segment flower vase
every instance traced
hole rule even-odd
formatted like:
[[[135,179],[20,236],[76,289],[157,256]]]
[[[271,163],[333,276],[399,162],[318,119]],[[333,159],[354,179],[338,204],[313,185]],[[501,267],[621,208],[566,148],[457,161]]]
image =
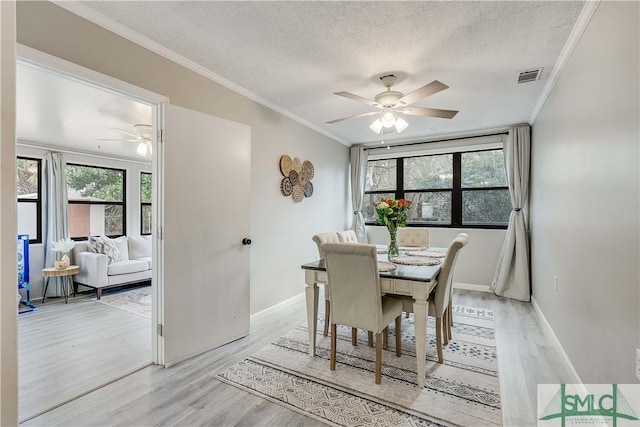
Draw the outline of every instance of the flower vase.
[[[70,259],[66,252],[65,252],[60,261],[60,268],[66,268],[70,266]]]
[[[390,240],[390,242],[388,246],[388,254],[389,260],[390,258],[399,256],[399,249],[397,243],[397,230],[394,226],[394,228],[389,228]]]

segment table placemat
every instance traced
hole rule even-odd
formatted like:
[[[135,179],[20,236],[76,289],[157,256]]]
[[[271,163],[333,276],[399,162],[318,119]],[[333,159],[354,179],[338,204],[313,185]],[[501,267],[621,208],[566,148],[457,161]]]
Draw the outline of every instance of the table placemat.
[[[422,251],[412,251],[407,253],[407,255],[411,256],[420,257],[425,257],[442,258],[446,256],[446,252],[428,251],[424,251],[420,250]]]
[[[402,251],[406,252],[423,251],[427,249],[427,247],[419,247],[403,246],[399,246],[399,250]]]
[[[379,273],[380,272],[387,272],[392,271],[396,269],[395,265],[389,262],[381,261],[377,261]]]
[[[431,266],[440,264],[442,262],[437,258],[428,257],[404,256],[401,256],[390,259],[392,263],[405,265],[424,266]]]

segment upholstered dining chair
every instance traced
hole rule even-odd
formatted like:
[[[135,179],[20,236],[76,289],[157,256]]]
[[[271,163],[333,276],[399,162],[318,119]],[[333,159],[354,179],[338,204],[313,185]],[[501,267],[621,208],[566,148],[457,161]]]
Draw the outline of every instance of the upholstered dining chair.
[[[397,229],[398,246],[403,247],[429,247],[430,244],[429,229],[425,228],[413,227],[403,227]]]
[[[329,232],[327,233],[322,233],[314,235],[312,239],[317,245],[318,253],[321,260],[325,260],[325,255],[322,246],[326,243],[339,243],[340,241],[337,232]],[[330,300],[329,296],[330,290],[326,283],[324,285],[325,309],[325,319],[323,335],[327,337],[329,329],[330,309]]]
[[[357,237],[355,231],[353,230],[347,230],[343,231],[339,231],[335,233],[338,235],[339,242],[344,243],[358,243]]]
[[[436,318],[436,343],[439,363],[443,363],[443,333],[447,344],[451,338],[451,334],[450,329],[452,316],[451,309],[451,303],[454,273],[457,259],[459,252],[468,242],[468,235],[465,233],[460,233],[449,245],[447,254],[443,260],[442,267],[437,279],[437,284],[435,290],[429,297],[428,315]],[[402,297],[403,305],[403,311],[408,312],[413,312],[413,299],[408,297]]]
[[[401,357],[401,327],[402,301],[392,297],[382,295],[377,260],[377,251],[375,245],[352,243],[342,243],[336,244],[328,243],[323,245],[328,276],[328,285],[330,289],[330,300],[332,313],[331,320],[331,348],[330,369],[335,370],[336,365],[337,325],[341,324],[374,332],[376,344],[375,377],[375,384],[381,384],[382,349],[383,331],[387,329],[388,325],[395,320],[396,350],[396,356]]]

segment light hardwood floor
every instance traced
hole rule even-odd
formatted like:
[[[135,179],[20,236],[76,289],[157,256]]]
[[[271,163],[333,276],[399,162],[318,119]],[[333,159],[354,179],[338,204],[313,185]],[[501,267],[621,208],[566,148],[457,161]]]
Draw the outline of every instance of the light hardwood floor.
[[[322,425],[317,421],[214,379],[216,373],[252,354],[305,320],[304,300],[274,312],[257,322],[252,323],[249,336],[167,369],[156,366],[148,367],[31,420],[25,425],[205,425],[209,426],[250,425]],[[569,370],[545,333],[531,304],[498,298],[491,294],[468,291],[455,291],[453,303],[495,310],[499,369],[504,424],[510,426],[536,425],[536,387],[538,383],[552,383],[571,382]]]
[[[25,420],[149,365],[151,361],[151,320],[95,301],[95,292],[70,298],[67,305],[62,298],[47,300],[45,304],[39,303],[37,311],[20,315],[18,320],[19,410],[19,420]]]

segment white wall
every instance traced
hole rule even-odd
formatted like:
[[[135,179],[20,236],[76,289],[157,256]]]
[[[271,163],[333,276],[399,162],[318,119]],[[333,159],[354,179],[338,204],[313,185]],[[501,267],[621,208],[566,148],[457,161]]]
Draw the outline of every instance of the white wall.
[[[450,243],[459,233],[463,232],[469,234],[469,243],[460,253],[456,266],[455,284],[490,286],[504,240],[506,230],[482,229],[436,228],[430,228],[430,245],[436,247],[447,247]],[[389,236],[386,227],[380,226],[366,226],[369,243],[380,244],[389,244]]]
[[[532,130],[531,234],[533,295],[584,383],[635,383],[635,350],[639,343],[639,186],[639,4],[635,2],[601,2],[561,74],[558,81],[535,123]],[[558,277],[558,291],[554,292],[553,277]]]
[[[251,152],[252,181],[251,210],[251,232],[254,243],[251,249],[251,312],[255,313],[303,292],[305,279],[299,265],[315,257],[315,248],[310,236],[321,231],[346,228],[348,207],[346,196],[348,165],[348,148],[276,112],[207,79],[48,2],[19,2],[17,14],[18,42],[28,46],[170,98],[172,104],[251,126],[252,143]],[[313,197],[297,204],[279,194],[280,174],[277,161],[284,154],[312,161],[316,172],[313,182],[315,190]],[[193,167],[211,168],[221,159],[199,158],[195,154]],[[199,225],[185,223],[185,228]]]
[[[141,172],[151,172],[151,165],[147,163],[116,159],[104,158],[77,153],[65,153],[65,158],[68,163],[74,163],[92,166],[97,166],[121,169],[126,170],[126,183],[125,181],[127,199],[126,206],[126,235],[140,235],[140,192],[139,188]],[[43,282],[41,271],[44,267],[44,243],[30,244],[30,273],[31,299],[36,301],[42,298]],[[21,140],[17,148],[17,155],[27,157],[43,159],[48,149],[21,145]],[[42,207],[43,225],[45,221],[46,200],[43,200]],[[46,177],[44,173],[44,162],[43,160],[42,183],[44,189]]]

